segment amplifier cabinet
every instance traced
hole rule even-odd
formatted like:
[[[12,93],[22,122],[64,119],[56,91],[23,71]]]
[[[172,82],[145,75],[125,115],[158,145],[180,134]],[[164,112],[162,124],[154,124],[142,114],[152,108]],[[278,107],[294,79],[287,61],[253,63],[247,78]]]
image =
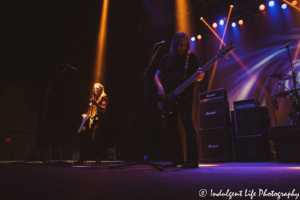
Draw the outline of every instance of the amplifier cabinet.
[[[203,103],[198,104],[198,125],[199,131],[204,131],[217,129],[228,128],[230,127],[230,119],[229,108],[229,104],[227,100],[218,100],[220,101],[215,101]]]
[[[232,161],[233,159],[233,154],[232,135],[230,130],[222,129],[224,130],[216,130],[208,132],[204,134],[199,134],[199,139],[200,151],[199,153],[200,157],[200,161]]]
[[[235,153],[236,159],[237,161],[246,162],[261,162],[265,161],[270,160],[270,146],[269,141],[266,136],[265,134],[260,134],[256,135],[236,135],[235,138]]]
[[[267,133],[267,132],[270,127],[270,120],[267,107],[262,106],[260,107],[254,107],[242,109],[235,110],[231,112],[232,116],[232,121],[234,126],[234,130],[235,134],[243,135],[252,134],[263,134]]]
[[[225,89],[221,88],[221,89],[210,91],[205,92],[201,93],[198,93],[198,97],[199,103],[202,103],[210,101],[223,100],[228,100],[227,93],[227,91]]]

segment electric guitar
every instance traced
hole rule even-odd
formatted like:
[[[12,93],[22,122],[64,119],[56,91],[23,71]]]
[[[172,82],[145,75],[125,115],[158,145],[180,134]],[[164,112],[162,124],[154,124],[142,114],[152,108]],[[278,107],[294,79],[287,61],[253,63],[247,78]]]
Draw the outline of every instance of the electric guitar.
[[[89,117],[91,108],[91,106],[90,106],[85,117],[82,122],[78,130],[78,133],[80,133],[85,123]]]
[[[194,74],[185,81],[174,90],[171,93],[167,94],[167,98],[166,99],[162,99],[157,105],[158,105],[158,109],[162,117],[166,117],[167,115],[171,114],[175,106],[179,103],[182,98],[180,95],[188,86],[196,80],[201,71],[205,72],[211,66],[218,60],[222,58],[225,58],[229,53],[235,49],[237,48],[230,43],[221,49],[218,50],[218,54],[211,60],[206,64],[204,65],[202,69],[198,69],[202,71],[197,70]]]

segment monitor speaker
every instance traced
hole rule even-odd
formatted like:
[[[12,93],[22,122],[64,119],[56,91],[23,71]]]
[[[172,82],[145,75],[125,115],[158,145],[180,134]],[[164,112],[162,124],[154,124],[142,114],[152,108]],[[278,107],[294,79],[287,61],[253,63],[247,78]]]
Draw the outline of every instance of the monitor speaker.
[[[200,161],[231,161],[233,157],[231,132],[228,130],[222,129],[224,130],[219,130],[215,131],[207,132],[204,134],[199,134],[199,139],[200,151],[199,156],[200,154]]]
[[[230,125],[229,104],[227,100],[218,100],[220,101],[215,101],[203,103],[198,104],[198,126],[200,131],[204,131],[218,129],[226,129],[230,127]]]

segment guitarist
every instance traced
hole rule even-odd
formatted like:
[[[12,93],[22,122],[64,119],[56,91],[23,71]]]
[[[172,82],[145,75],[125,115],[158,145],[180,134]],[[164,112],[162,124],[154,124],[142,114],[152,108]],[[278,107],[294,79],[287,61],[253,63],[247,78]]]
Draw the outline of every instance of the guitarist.
[[[86,122],[85,126],[80,133],[80,159],[75,163],[80,164],[85,163],[86,159],[87,140],[91,137],[92,141],[92,147],[96,160],[96,164],[101,164],[101,154],[105,153],[104,143],[101,140],[101,135],[103,139],[103,133],[104,127],[106,122],[105,121],[107,117],[107,112],[108,98],[104,90],[104,86],[99,83],[94,83],[94,89],[93,98],[90,99],[90,103],[91,107],[89,115],[89,119]],[[86,114],[82,114],[83,119],[86,119]]]
[[[182,165],[182,168],[198,168],[198,154],[196,138],[196,132],[192,120],[192,111],[193,97],[194,83],[193,83],[185,89],[181,94],[184,100],[179,104],[177,104],[172,114],[166,117],[167,124],[170,134],[173,158],[171,163],[166,166],[170,167],[177,167],[177,165]],[[158,89],[158,94],[162,99],[167,99],[167,95],[177,87],[185,80],[195,73],[199,68],[199,64],[197,56],[193,53],[189,52],[190,46],[188,39],[188,35],[184,32],[176,32],[171,42],[170,53],[164,56],[161,60],[154,78],[154,81]],[[178,127],[178,116],[179,114],[186,134],[186,141],[187,153],[186,162],[184,161],[183,150]],[[205,74],[201,71],[196,81],[201,81]],[[161,82],[163,76],[164,78],[164,84]]]

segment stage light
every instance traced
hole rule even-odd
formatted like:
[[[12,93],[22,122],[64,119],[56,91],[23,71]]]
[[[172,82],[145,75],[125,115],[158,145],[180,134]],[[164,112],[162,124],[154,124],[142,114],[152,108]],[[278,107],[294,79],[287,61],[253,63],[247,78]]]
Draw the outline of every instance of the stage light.
[[[262,3],[259,7],[259,8],[261,11],[265,9],[265,5],[263,4]]]
[[[240,26],[241,25],[243,24],[243,20],[239,20],[238,22]]]
[[[197,38],[198,39],[200,40],[202,37],[201,35],[198,35]]]
[[[224,25],[224,20],[222,18],[219,22],[220,25]]]
[[[269,4],[270,7],[272,7],[276,4],[275,3],[274,1],[270,1]]]
[[[230,5],[231,8],[235,6],[231,5]]]
[[[195,41],[195,37],[191,37],[191,41]]]
[[[287,7],[287,3],[286,5],[285,3],[281,5],[281,7],[282,9],[286,9]]]
[[[232,27],[236,27],[236,23],[234,21],[232,24]]]
[[[295,1],[292,1],[292,5],[294,5],[294,7],[297,3],[297,0],[293,0]]]
[[[216,28],[217,27],[217,23],[213,23],[213,28]]]
[[[203,17],[201,17],[200,20],[203,20]]]

